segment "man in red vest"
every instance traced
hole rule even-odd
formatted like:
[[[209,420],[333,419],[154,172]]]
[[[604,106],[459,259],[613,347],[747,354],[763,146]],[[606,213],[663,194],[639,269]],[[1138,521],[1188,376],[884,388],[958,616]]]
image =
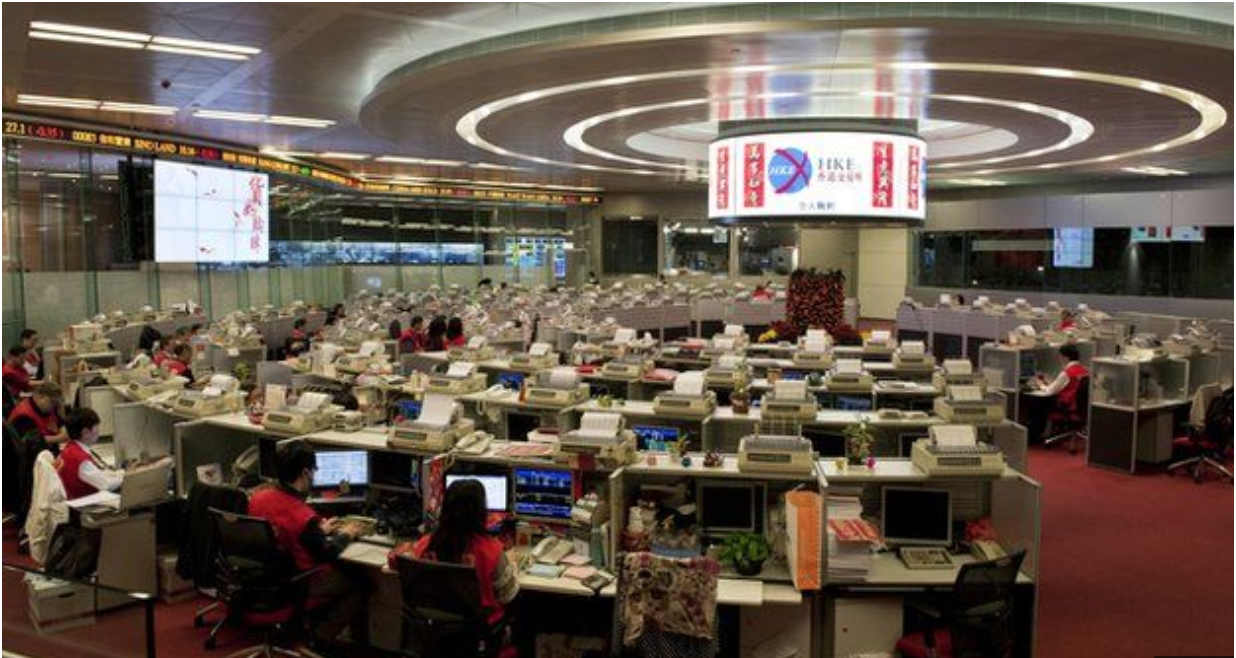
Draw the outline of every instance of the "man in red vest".
[[[1040,397],[1055,397],[1054,411],[1066,415],[1072,415],[1077,411],[1076,407],[1077,393],[1083,379],[1090,377],[1090,372],[1080,361],[1080,356],[1077,346],[1070,344],[1066,344],[1059,348],[1059,357],[1063,364],[1061,371],[1050,383],[1040,376],[1034,380]],[[1033,411],[1033,416],[1030,420],[1030,433],[1029,440],[1032,444],[1038,441],[1047,424],[1047,416],[1054,410],[1040,404]]]
[[[15,400],[31,392],[31,380],[29,374],[24,367],[26,350],[19,346],[14,346],[8,350],[3,366],[3,384],[10,396]]]
[[[298,570],[305,571],[319,567],[324,568],[309,579],[307,608],[311,609],[313,636],[319,649],[329,648],[360,613],[367,597],[365,574],[354,574],[344,570],[337,560],[345,547],[359,535],[361,529],[353,524],[338,523],[336,519],[324,520],[305,501],[312,488],[313,474],[317,470],[315,453],[301,441],[280,445],[275,456],[278,485],[258,491],[250,499],[249,514],[270,521],[280,548],[290,554]]]
[[[21,401],[9,414],[8,421],[20,437],[34,434],[50,446],[57,446],[65,442],[68,437],[62,426],[60,414],[60,402],[62,395],[60,387],[52,382],[44,382],[35,389],[32,396]]]
[[[75,411],[66,419],[65,425],[69,439],[55,462],[55,466],[65,489],[67,499],[71,500],[89,495],[101,490],[117,491],[123,482],[123,472],[110,469],[90,448],[98,441],[100,418],[94,410],[82,408]]]

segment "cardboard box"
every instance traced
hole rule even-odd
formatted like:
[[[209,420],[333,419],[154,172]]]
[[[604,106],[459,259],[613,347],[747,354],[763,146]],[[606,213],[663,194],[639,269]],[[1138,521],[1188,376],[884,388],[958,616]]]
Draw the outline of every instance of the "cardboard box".
[[[28,605],[31,622],[39,633],[46,634],[95,624],[96,600],[94,588],[87,586],[29,573],[25,578],[28,594]]]
[[[189,600],[197,596],[197,592],[192,581],[181,578],[176,571],[177,555],[162,555],[157,559],[158,569],[158,591],[160,599],[167,603],[175,603]]]

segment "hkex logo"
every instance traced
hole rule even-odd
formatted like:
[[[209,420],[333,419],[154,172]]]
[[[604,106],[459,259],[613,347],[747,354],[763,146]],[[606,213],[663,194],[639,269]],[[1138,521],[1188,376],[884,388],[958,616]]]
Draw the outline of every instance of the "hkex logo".
[[[776,149],[768,167],[768,173],[769,181],[775,192],[781,194],[799,192],[807,187],[812,176],[812,165],[807,153],[794,148]]]

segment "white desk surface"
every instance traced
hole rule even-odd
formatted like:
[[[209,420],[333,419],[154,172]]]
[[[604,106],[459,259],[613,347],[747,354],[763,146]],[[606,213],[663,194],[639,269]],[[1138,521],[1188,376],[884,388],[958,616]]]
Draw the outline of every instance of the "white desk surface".
[[[641,401],[627,400],[621,405],[614,404],[609,407],[601,407],[597,399],[591,399],[577,406],[572,409],[578,412],[593,412],[616,413],[626,416],[656,416],[653,401]]]
[[[916,382],[900,382],[894,383],[877,381],[874,385],[874,391],[881,394],[888,395],[937,395],[941,393],[934,385]]]
[[[845,582],[844,584],[853,586],[872,585],[895,586],[933,586],[948,587],[954,584],[962,565],[974,562],[975,558],[970,555],[951,555],[955,568],[947,569],[924,569],[916,570],[908,569],[894,552],[878,553],[872,559],[872,566],[865,580]],[[1018,584],[1034,583],[1032,579],[1023,572],[1018,574]]]
[[[837,468],[836,459],[824,458],[817,461],[817,469],[830,484],[872,482],[905,482],[963,478],[972,477],[978,479],[991,479],[992,476],[983,475],[967,476],[963,475],[953,476],[930,476],[919,469],[911,460],[903,458],[877,458],[874,469],[868,469],[864,466],[848,466],[842,471]],[[1018,478],[1018,472],[1006,466],[1001,478]]]
[[[354,432],[344,432],[333,430],[326,430],[307,435],[306,439],[313,443],[353,448],[367,450],[387,450],[387,432],[382,428],[368,427]]]
[[[757,471],[745,472],[738,469],[738,456],[733,454],[722,454],[722,465],[708,468],[703,465],[704,453],[688,453],[691,458],[690,466],[683,467],[679,460],[665,453],[640,453],[638,461],[625,467],[625,472],[634,475],[665,475],[681,477],[687,475],[711,478],[729,478],[767,481],[772,480],[782,480],[812,482],[816,482],[816,474],[814,470],[809,473],[786,473],[771,471]],[[656,463],[651,465],[647,463],[647,457],[656,454]]]

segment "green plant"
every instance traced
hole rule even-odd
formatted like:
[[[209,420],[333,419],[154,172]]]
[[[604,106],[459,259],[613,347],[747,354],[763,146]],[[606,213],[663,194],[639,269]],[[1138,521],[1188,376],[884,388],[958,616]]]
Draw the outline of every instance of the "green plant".
[[[860,463],[869,457],[875,438],[874,433],[865,420],[848,426],[844,430],[847,447],[847,455],[852,463]]]
[[[239,380],[243,382],[248,381],[252,373],[252,370],[250,366],[247,362],[238,362],[233,368],[233,375]]]
[[[720,557],[722,561],[731,565],[742,575],[753,575],[759,572],[763,563],[770,556],[770,547],[765,535],[758,533],[735,533],[727,537],[721,546]]]

